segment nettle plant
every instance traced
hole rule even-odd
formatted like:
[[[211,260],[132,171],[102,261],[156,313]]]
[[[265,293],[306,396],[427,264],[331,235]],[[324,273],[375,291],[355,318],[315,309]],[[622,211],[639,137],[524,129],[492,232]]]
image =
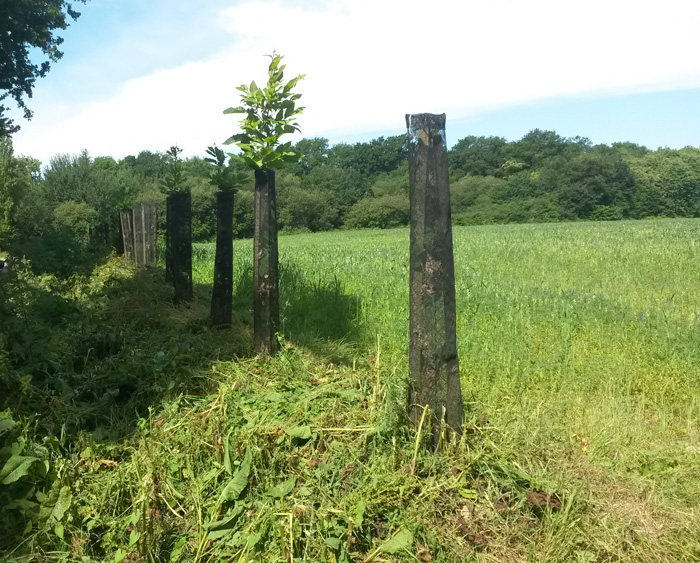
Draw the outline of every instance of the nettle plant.
[[[240,124],[243,132],[232,136],[225,141],[225,145],[235,144],[242,152],[241,158],[253,170],[273,170],[281,167],[288,162],[297,162],[301,156],[292,149],[291,142],[279,143],[282,135],[301,131],[295,118],[303,112],[304,108],[295,106],[302,94],[293,93],[292,88],[306,75],[300,75],[284,83],[285,64],[281,64],[283,56],[274,52],[268,56],[271,60],[268,70],[268,81],[266,87],[260,89],[253,80],[249,86],[242,85],[237,88],[241,93],[241,106],[226,109],[223,114],[247,114]]]

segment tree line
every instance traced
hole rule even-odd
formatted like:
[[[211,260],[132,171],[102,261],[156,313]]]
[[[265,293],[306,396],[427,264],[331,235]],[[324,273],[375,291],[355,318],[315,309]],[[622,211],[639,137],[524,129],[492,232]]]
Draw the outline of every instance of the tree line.
[[[692,217],[700,215],[700,148],[652,150],[630,142],[596,146],[583,137],[563,138],[555,132],[535,129],[512,143],[500,137],[463,137],[448,151],[453,222],[460,225],[517,222],[542,222],[660,217]],[[14,155],[10,136],[0,140],[0,246],[47,261],[60,254],[60,260],[77,259],[99,246],[118,246],[118,210],[141,201],[156,201],[164,230],[166,194],[162,185],[167,181],[169,158],[167,152],[144,151],[119,160],[106,156],[92,158],[86,150],[77,155],[57,155],[42,169],[39,160]],[[408,224],[409,214],[407,140],[403,134],[354,144],[333,144],[323,138],[300,139],[292,148],[303,156],[299,162],[285,164],[276,172],[279,229],[290,231],[317,231],[341,228],[389,228]],[[204,158],[194,157],[181,161],[182,188],[192,197],[192,234],[194,241],[212,241],[216,234],[216,186],[211,183],[211,166]],[[234,238],[252,237],[254,225],[254,179],[241,161],[233,164],[244,179],[239,183],[234,212]]]

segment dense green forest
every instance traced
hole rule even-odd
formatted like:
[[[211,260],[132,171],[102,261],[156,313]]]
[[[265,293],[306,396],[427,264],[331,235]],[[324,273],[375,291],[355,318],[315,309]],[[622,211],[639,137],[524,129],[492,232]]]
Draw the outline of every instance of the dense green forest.
[[[547,222],[658,217],[694,217],[700,215],[700,148],[652,150],[630,142],[594,146],[586,137],[565,138],[552,131],[533,130],[514,143],[499,137],[465,137],[449,151],[453,222],[458,225],[518,222]],[[146,151],[118,160],[103,156],[93,158],[85,151],[78,155],[56,155],[44,167],[35,159],[14,155],[10,138],[0,140],[0,246],[30,258],[37,269],[60,269],[60,264],[88,255],[92,250],[118,245],[117,210],[143,200],[157,201],[163,221],[165,199],[161,184],[169,166],[167,153]],[[363,143],[330,145],[326,138],[301,139],[294,147],[303,155],[301,162],[287,165],[277,174],[279,228],[290,231],[320,231],[340,228],[393,227],[408,224],[409,208],[406,137],[399,135]],[[216,230],[215,187],[210,181],[210,166],[200,157],[183,161],[184,178],[192,195],[193,237],[200,242],[214,238]],[[236,194],[234,235],[240,238],[253,236],[253,181],[251,177]]]

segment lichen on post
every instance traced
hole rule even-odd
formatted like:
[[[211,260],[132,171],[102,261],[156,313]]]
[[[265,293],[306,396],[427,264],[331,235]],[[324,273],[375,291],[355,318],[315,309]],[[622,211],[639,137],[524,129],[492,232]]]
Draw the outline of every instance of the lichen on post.
[[[445,115],[425,114],[405,115],[409,135],[410,223],[410,318],[409,322],[410,338],[409,367],[410,372],[409,417],[417,423],[425,407],[430,408],[433,445],[438,446],[442,421],[454,432],[461,433],[463,413],[459,366],[456,345],[456,309],[449,180],[445,134]]]

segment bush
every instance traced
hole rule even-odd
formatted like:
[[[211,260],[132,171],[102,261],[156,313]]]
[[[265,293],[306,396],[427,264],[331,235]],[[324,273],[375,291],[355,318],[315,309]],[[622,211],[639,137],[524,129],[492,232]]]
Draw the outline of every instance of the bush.
[[[399,195],[386,195],[378,198],[371,198],[363,199],[354,204],[346,216],[345,226],[349,228],[390,228],[408,224],[410,215],[410,210],[408,197]]]
[[[90,241],[90,237],[91,233],[99,223],[99,213],[86,203],[69,200],[58,204],[54,209],[53,214],[53,220],[55,228],[73,238],[77,243],[87,245]]]

